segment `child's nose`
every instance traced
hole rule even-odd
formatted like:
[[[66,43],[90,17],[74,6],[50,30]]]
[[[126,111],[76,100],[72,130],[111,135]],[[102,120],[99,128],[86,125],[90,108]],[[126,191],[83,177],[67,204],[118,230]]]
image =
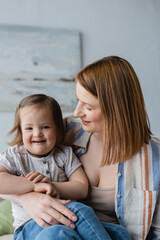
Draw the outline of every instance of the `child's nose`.
[[[38,136],[37,137],[44,135],[42,133],[42,130],[38,128],[34,130],[34,136]]]

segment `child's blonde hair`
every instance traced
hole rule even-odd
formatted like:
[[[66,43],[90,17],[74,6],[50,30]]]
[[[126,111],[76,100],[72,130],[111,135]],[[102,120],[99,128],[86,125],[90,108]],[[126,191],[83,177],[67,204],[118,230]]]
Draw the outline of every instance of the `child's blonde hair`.
[[[27,97],[22,100],[17,108],[15,113],[14,124],[13,128],[9,131],[8,136],[15,134],[13,138],[13,140],[8,143],[11,146],[13,146],[17,144],[19,145],[23,145],[22,137],[22,133],[20,123],[20,110],[25,107],[30,106],[35,106],[41,109],[42,105],[44,106],[48,105],[50,108],[52,112],[53,120],[56,127],[56,132],[57,136],[56,145],[61,144],[64,139],[64,127],[61,109],[59,105],[55,99],[51,97],[44,94],[35,94]]]

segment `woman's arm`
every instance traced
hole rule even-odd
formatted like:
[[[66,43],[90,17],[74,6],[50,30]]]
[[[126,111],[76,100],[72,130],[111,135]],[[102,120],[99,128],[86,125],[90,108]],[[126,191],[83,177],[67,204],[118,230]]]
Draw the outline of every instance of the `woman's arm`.
[[[19,204],[19,196],[21,195],[13,195],[9,194],[11,195],[0,194],[0,198],[3,198],[1,199],[12,201],[18,204]]]
[[[67,200],[61,200],[53,198],[47,194],[32,192],[31,193],[27,193],[22,195],[0,195],[1,198],[8,200],[13,201],[22,206],[28,215],[39,225],[44,228],[56,223],[59,223],[67,226],[71,228],[75,228],[75,226],[73,222],[77,221],[77,216],[65,206],[67,204],[71,201]]]
[[[44,192],[46,193],[54,196],[54,186],[53,188],[52,184],[46,183],[34,183],[30,181],[26,178],[25,177],[15,176],[9,173],[7,169],[1,164],[0,165],[0,182],[4,184],[0,184],[0,194],[22,194],[33,191],[38,192]]]
[[[0,184],[0,194],[22,194],[28,192],[33,191],[34,187],[34,184],[27,179],[23,177],[15,176],[10,174],[8,170],[1,164],[0,165],[0,182],[4,184]]]

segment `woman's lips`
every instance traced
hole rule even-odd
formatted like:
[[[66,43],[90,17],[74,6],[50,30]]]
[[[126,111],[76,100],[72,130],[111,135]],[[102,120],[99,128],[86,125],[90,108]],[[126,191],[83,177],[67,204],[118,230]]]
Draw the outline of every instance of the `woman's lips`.
[[[83,125],[87,125],[91,122],[89,121],[82,120]]]

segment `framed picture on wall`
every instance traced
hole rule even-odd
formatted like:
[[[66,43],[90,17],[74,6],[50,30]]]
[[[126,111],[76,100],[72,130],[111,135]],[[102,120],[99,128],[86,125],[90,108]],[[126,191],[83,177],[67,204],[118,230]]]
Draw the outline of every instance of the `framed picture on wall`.
[[[73,112],[76,104],[75,91],[75,84],[74,80],[75,74],[81,69],[81,37],[79,32],[75,30],[59,29],[23,26],[5,25],[0,25],[0,104],[0,111],[14,111],[17,105],[21,99],[29,95],[37,93],[43,93],[54,97],[60,104],[63,112]]]

